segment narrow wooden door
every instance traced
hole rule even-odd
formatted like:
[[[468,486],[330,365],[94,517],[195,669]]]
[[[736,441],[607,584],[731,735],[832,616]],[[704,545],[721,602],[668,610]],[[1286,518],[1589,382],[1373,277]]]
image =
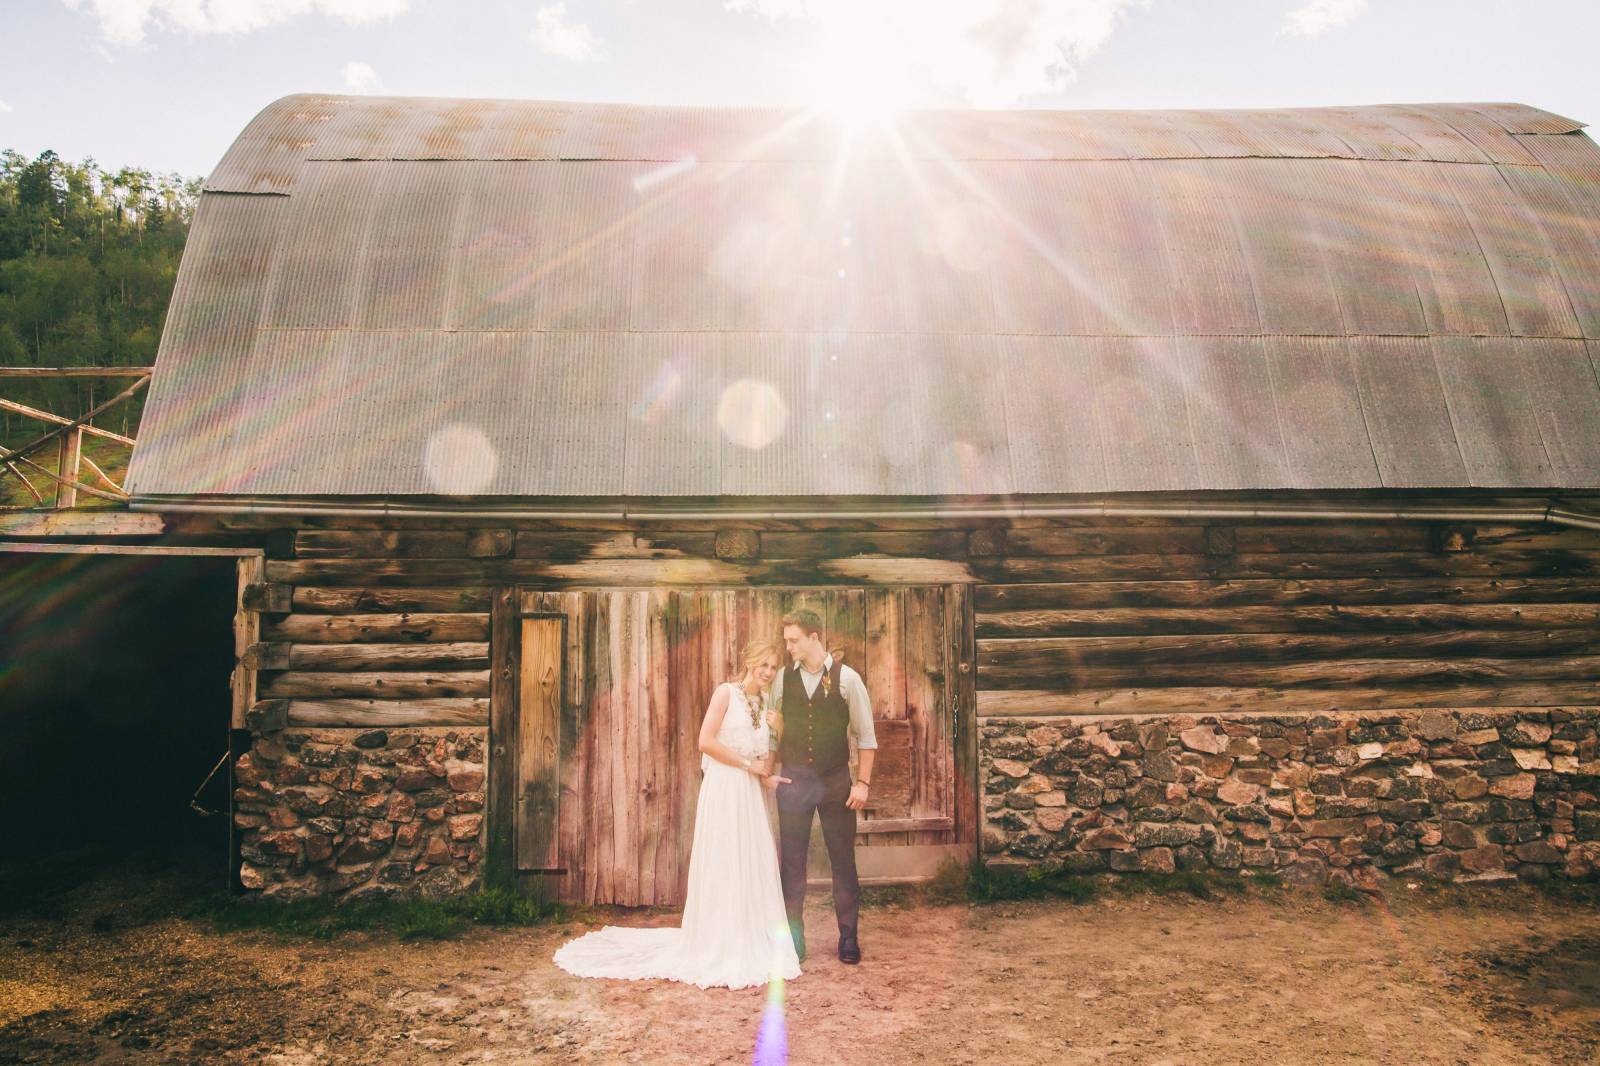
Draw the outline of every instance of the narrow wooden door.
[[[516,869],[520,872],[555,873],[563,868],[559,838],[560,790],[561,712],[563,701],[563,617],[530,617],[521,619],[520,674],[519,678],[515,836]]]

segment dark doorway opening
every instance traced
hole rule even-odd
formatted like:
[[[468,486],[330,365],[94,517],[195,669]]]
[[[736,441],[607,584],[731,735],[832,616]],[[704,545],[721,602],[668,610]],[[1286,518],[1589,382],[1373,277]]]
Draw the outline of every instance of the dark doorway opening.
[[[199,805],[218,814],[203,816],[189,806],[197,788],[228,748],[236,563],[232,558],[143,555],[0,553],[0,822],[7,836],[7,861],[0,865],[0,910],[74,908],[71,899],[106,910],[98,920],[138,922],[140,909],[163,909],[198,894],[227,890],[229,874],[229,766],[220,767],[198,796]]]

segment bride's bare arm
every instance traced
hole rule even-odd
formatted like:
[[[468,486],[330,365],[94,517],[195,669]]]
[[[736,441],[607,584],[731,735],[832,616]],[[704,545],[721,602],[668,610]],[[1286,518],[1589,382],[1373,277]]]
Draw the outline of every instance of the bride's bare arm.
[[[744,770],[748,761],[751,773],[760,768],[759,761],[747,759],[716,739],[730,702],[729,692],[727,686],[718,686],[709,704],[699,733],[698,746],[700,751],[725,764]]]

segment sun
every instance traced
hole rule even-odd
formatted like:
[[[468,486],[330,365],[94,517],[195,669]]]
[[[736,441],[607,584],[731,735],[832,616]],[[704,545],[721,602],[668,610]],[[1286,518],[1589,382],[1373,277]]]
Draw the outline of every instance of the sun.
[[[806,73],[799,91],[808,106],[848,129],[884,124],[900,111],[919,104],[916,74],[908,60],[909,53],[897,36],[904,36],[904,23],[876,4],[831,8],[830,17],[822,19],[804,65]]]

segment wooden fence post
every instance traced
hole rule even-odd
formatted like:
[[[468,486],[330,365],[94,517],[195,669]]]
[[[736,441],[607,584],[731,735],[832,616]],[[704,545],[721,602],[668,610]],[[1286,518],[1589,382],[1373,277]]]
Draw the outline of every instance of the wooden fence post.
[[[76,506],[77,492],[76,487],[68,482],[77,482],[81,465],[82,449],[82,428],[74,428],[63,436],[60,443],[58,470],[58,476],[61,480],[57,486],[56,508],[60,509],[69,508]]]

